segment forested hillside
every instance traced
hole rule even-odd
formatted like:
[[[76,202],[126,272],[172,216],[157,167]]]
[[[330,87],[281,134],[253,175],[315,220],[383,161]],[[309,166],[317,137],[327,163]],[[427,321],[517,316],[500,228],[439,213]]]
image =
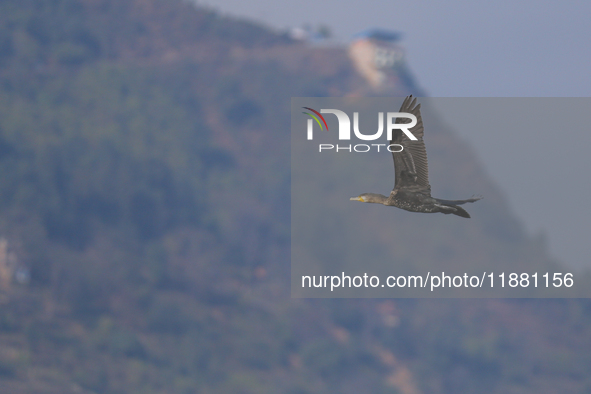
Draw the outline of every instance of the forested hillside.
[[[7,239],[10,252],[30,274],[30,279],[0,282],[0,393],[405,393],[574,393],[589,391],[591,305],[585,301],[415,300],[315,300],[290,298],[290,227],[289,108],[291,96],[342,96],[363,90],[364,82],[356,75],[343,48],[315,48],[249,22],[225,18],[181,0],[0,0],[0,237]],[[491,220],[474,235],[489,250],[498,250],[524,265],[550,260],[542,242],[530,239],[471,153],[460,156],[462,168],[476,168],[457,174],[485,190]],[[429,148],[439,160],[453,162],[453,133],[450,140],[434,139]],[[426,244],[425,255],[454,258],[454,248],[444,251]],[[514,245],[507,247],[506,231],[513,233]],[[399,86],[400,93],[414,93],[412,86]]]

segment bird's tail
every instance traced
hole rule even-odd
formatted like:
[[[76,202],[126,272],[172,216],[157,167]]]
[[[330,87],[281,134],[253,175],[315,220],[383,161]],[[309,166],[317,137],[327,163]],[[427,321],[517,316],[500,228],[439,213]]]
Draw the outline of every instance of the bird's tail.
[[[452,212],[453,214],[464,218],[470,218],[470,216],[468,212],[462,208],[456,205],[449,205],[456,210]]]
[[[474,202],[479,200],[483,197],[477,196],[478,197],[473,197],[469,199],[463,200],[450,200],[434,199],[436,200],[441,212],[445,214],[453,214],[462,217],[467,218],[471,218],[468,212],[459,206],[459,205],[470,202]]]
[[[450,204],[442,204],[437,204],[438,208],[439,207],[438,213],[439,212],[446,214],[453,214],[462,217],[466,218],[470,218],[470,216],[468,212],[462,208],[456,205]]]
[[[439,203],[447,205],[461,205],[467,203],[471,203],[479,200],[483,198],[482,196],[474,196],[470,198],[465,200],[446,200],[434,198]]]

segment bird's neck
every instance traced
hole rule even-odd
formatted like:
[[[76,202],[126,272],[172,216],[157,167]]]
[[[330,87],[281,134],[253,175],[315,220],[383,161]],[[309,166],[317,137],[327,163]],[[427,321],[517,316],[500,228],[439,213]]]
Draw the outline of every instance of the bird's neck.
[[[380,194],[372,194],[374,193],[370,194],[367,202],[370,203],[372,203],[385,204],[388,198],[388,197],[385,196]]]

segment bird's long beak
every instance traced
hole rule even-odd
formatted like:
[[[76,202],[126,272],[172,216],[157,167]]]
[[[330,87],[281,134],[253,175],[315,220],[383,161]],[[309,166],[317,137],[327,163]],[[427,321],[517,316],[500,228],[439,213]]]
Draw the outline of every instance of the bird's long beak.
[[[357,201],[364,202],[364,200],[360,197],[353,197],[349,199],[352,201]]]

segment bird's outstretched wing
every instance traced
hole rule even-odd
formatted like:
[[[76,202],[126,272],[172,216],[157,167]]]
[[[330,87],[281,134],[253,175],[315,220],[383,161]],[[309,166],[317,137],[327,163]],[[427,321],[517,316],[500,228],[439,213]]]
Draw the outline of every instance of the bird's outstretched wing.
[[[413,114],[417,119],[417,124],[409,130],[417,139],[416,141],[412,140],[402,131],[398,129],[393,130],[390,144],[400,144],[403,148],[402,152],[392,152],[394,162],[395,174],[395,181],[394,190],[403,190],[413,192],[419,192],[430,196],[430,187],[428,179],[428,167],[427,156],[425,146],[423,141],[424,129],[420,111],[420,104],[416,104],[417,98],[413,99],[411,94],[404,101],[399,112],[408,113]],[[407,118],[397,118],[396,124],[412,122]]]

